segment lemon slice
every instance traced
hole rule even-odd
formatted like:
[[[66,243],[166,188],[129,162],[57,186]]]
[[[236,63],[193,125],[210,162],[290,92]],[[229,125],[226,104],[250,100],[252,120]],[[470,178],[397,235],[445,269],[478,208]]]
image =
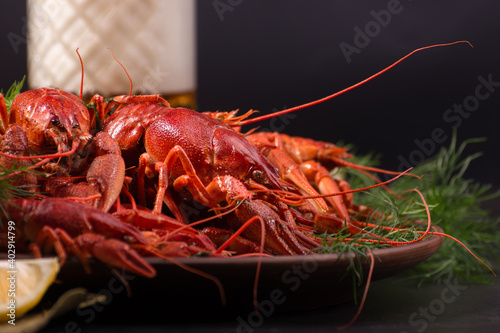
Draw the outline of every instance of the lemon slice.
[[[16,259],[14,263],[16,265],[11,267],[12,261],[4,260],[0,260],[0,322],[6,322],[10,320],[19,318],[32,308],[37,305],[49,287],[54,281],[59,270],[59,263],[57,258],[43,258],[41,259]]]

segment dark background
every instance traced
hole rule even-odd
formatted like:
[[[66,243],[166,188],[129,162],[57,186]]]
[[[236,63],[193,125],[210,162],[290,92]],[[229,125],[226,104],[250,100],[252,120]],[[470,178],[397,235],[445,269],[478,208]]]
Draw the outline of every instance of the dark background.
[[[442,129],[448,140],[433,147],[424,155],[431,155],[450,142],[453,125],[442,118],[447,110],[475,93],[479,75],[500,82],[499,50],[500,30],[498,19],[500,4],[493,0],[453,0],[445,1],[401,0],[401,13],[391,16],[391,21],[348,63],[339,46],[343,42],[353,45],[357,27],[364,30],[366,24],[374,20],[370,12],[384,10],[391,1],[249,0],[220,0],[231,7],[219,16],[212,0],[198,1],[198,66],[199,72],[198,101],[200,110],[243,110],[256,109],[267,112],[308,102],[340,90],[373,74],[414,49],[431,44],[467,40],[475,46],[457,45],[424,51],[411,57],[398,66],[367,84],[329,102],[295,113],[294,117],[272,123],[263,122],[262,127],[326,141],[354,143],[360,153],[379,152],[383,155],[382,166],[389,169],[399,169],[401,158],[408,159],[417,151],[422,151],[414,141],[428,142],[434,129]],[[442,286],[418,289],[386,280],[373,285],[362,315],[351,331],[415,331],[415,327],[408,327],[408,316],[443,292]],[[486,137],[489,141],[472,146],[468,152],[483,151],[485,155],[472,163],[467,175],[483,183],[493,183],[496,190],[500,189],[498,173],[498,134],[500,95],[500,87],[486,100],[481,102],[478,109],[458,126],[459,139]],[[471,286],[459,301],[447,306],[445,313],[429,326],[428,332],[487,330],[496,325],[495,307],[499,304],[491,295],[498,295],[496,285],[491,286]],[[10,1],[0,7],[0,88],[6,90],[14,80],[20,80],[26,73],[26,44],[20,44],[17,51],[6,37],[10,32],[25,37],[25,1]],[[290,331],[300,331],[315,322],[319,331],[330,332],[351,318],[358,306],[349,307],[267,318],[263,332],[278,331],[284,327]],[[225,323],[205,323],[213,332],[234,331],[235,322]],[[119,327],[119,331],[155,330],[128,326],[127,321]],[[111,326],[100,327],[88,326],[91,331],[113,331]],[[500,206],[498,200],[489,205],[498,215]],[[71,317],[61,319],[58,327],[63,327]]]
[[[341,42],[354,46],[355,26],[364,31],[367,23],[375,20],[370,11],[380,12],[396,1],[367,1],[361,2],[331,1],[223,0],[217,1],[198,1],[198,64],[199,74],[198,101],[200,110],[257,110],[268,112],[308,102],[340,90],[373,74],[414,49],[431,44],[467,40],[474,44],[474,49],[464,44],[428,50],[414,55],[393,69],[367,84],[329,102],[297,112],[292,117],[258,124],[265,128],[326,141],[354,143],[359,153],[376,152],[383,154],[382,166],[389,169],[402,169],[401,160],[419,162],[418,157],[431,155],[450,143],[453,122],[443,120],[446,110],[473,94],[479,83],[478,75],[500,82],[498,17],[500,6],[496,1],[418,1],[402,0],[398,7],[399,13],[391,15],[390,22],[380,29],[358,53],[353,53],[349,64],[340,47]],[[462,118],[458,128],[459,139],[487,137],[487,142],[474,145],[471,150],[484,151],[484,156],[472,163],[468,176],[484,183],[493,183],[495,188],[500,188],[497,157],[500,91],[495,91],[467,118]],[[14,46],[7,37],[10,32],[25,37],[25,2],[11,1],[2,5],[0,17],[0,87],[5,91],[12,83],[26,74],[26,45],[22,43]],[[432,131],[440,128],[448,140],[441,143],[430,143]],[[429,143],[420,149],[415,140]],[[226,4],[225,10],[215,5]]]

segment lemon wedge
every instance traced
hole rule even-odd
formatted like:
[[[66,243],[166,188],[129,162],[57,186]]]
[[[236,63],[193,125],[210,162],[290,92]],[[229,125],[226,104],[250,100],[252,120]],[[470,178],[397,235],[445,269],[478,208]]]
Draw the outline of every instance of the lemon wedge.
[[[48,288],[54,282],[60,266],[57,258],[42,258],[40,259],[16,259],[13,266],[13,262],[6,260],[0,260],[0,322],[5,322],[19,318],[39,303]]]

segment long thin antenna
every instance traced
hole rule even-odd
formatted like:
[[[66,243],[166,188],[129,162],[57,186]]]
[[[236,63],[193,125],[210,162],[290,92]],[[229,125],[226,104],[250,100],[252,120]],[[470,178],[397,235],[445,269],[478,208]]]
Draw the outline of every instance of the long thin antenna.
[[[457,41],[455,42],[431,45],[419,48],[409,53],[392,64],[378,72],[363,80],[340,91],[320,99],[297,106],[287,109],[273,113],[250,119],[242,121],[239,124],[240,126],[249,124],[264,120],[281,115],[292,112],[315,105],[331,99],[351,90],[360,86],[385,72],[392,68],[410,56],[417,52],[427,49],[444,46],[447,46],[460,43],[466,43],[473,47],[471,43],[467,41]]]
[[[130,89],[129,96],[131,96],[133,91],[133,83],[131,78],[129,74],[124,66],[115,56],[112,48],[107,48],[110,49],[113,57],[118,64],[122,67],[126,74],[130,82],[131,87]]]
[[[76,52],[79,58],[81,66],[81,78],[80,95],[80,99],[82,99],[83,95],[83,90],[84,72],[84,67],[82,59],[78,51],[79,49],[80,48],[76,48]]]

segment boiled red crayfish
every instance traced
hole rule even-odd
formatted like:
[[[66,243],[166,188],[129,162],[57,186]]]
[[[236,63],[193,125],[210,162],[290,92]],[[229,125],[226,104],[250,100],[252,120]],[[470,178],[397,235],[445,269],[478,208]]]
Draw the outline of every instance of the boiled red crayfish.
[[[21,178],[14,180],[15,184],[29,186],[33,189],[40,185],[36,178],[27,171],[39,167],[43,168],[45,173],[51,175],[55,173],[66,177],[65,187],[60,181],[56,190],[54,182],[47,185],[47,190],[56,196],[99,197],[95,200],[95,206],[103,208],[106,212],[119,195],[125,177],[125,165],[120,156],[120,152],[113,140],[103,132],[95,141],[90,133],[93,127],[88,109],[84,106],[83,101],[74,95],[58,89],[48,88],[41,88],[20,93],[14,100],[8,117],[3,96],[0,95],[0,113],[3,125],[0,129],[2,136],[0,156],[0,165],[6,169],[12,168],[14,164],[27,167]],[[83,176],[87,178],[86,186],[73,186],[70,176]],[[67,158],[67,162],[49,163],[53,159]],[[92,162],[89,167],[87,160],[92,154]],[[34,164],[30,160],[38,160]],[[111,174],[104,170],[112,170]],[[39,188],[38,193],[43,190]]]
[[[64,264],[67,251],[79,257],[88,269],[85,258],[90,255],[116,267],[120,267],[148,277],[154,276],[155,272],[130,246],[135,247],[144,255],[166,257],[189,256],[200,252],[213,253],[215,248],[205,235],[179,224],[165,216],[155,215],[153,219],[147,211],[139,210],[132,212],[122,208],[117,201],[125,180],[125,166],[118,145],[106,132],[91,135],[95,130],[95,123],[80,98],[58,89],[40,88],[22,93],[15,98],[8,116],[3,95],[0,95],[0,114],[2,121],[0,128],[1,141],[0,164],[6,170],[25,165],[25,170],[13,172],[4,176],[0,180],[10,180],[13,186],[27,186],[35,193],[38,200],[22,199],[2,202],[1,226],[6,226],[7,220],[13,220],[18,227],[17,241],[29,243],[37,256],[41,255],[39,247],[46,252],[54,248]],[[142,223],[146,223],[152,231],[145,236],[136,228]],[[42,170],[48,177],[38,178],[29,170]],[[115,216],[108,214],[113,204]],[[50,164],[53,159],[67,159]],[[61,199],[45,198],[47,194]],[[75,178],[82,178],[86,181],[77,182]],[[86,201],[88,205],[72,201]],[[0,242],[0,249],[7,245]],[[171,233],[172,228],[180,230]]]
[[[145,237],[138,230],[114,217],[98,209],[60,198],[48,198],[41,201],[24,199],[11,200],[5,207],[5,216],[1,219],[5,227],[8,219],[16,222],[16,240],[19,245],[23,242],[29,243],[39,257],[39,246],[46,252],[54,248],[59,256],[63,266],[66,256],[66,249],[81,260],[87,268],[86,258],[90,255],[116,267],[124,268],[134,273],[150,277],[155,276],[155,270],[147,263],[130,247],[130,243],[147,244]],[[0,244],[1,248],[7,244]],[[18,251],[23,250],[19,247]]]
[[[282,143],[274,147],[261,136],[252,136],[250,141],[236,130],[243,125],[276,115],[294,111],[332,98],[365,82],[385,71],[404,59],[405,57],[389,67],[356,85],[320,100],[263,117],[248,119],[244,116],[234,118],[234,113],[200,113],[184,108],[173,108],[164,100],[156,95],[131,96],[123,95],[107,100],[98,95],[94,96],[91,103],[99,115],[103,128],[120,146],[124,155],[136,155],[129,164],[138,165],[136,173],[139,203],[146,204],[144,176],[158,176],[153,212],[161,213],[163,202],[178,220],[188,222],[182,207],[186,200],[193,198],[199,203],[212,209],[222,211],[221,203],[233,206],[239,202],[234,215],[236,221],[231,228],[235,230],[252,218],[258,217],[266,228],[265,251],[276,254],[305,254],[320,244],[312,234],[298,229],[296,219],[308,220],[304,211],[312,212],[313,218],[309,224],[331,232],[347,226],[352,233],[362,232],[359,227],[351,223],[348,211],[348,194],[344,193],[344,200],[329,198],[330,208],[310,182],[312,181],[324,197],[340,195],[340,187],[346,188],[345,184],[333,180],[325,166],[330,164],[367,169],[345,161],[348,156],[342,149],[312,141],[294,139],[296,144],[305,147],[303,155],[295,159],[290,148],[287,152]],[[307,197],[307,202],[299,205],[298,210],[291,210],[278,193],[286,192]],[[260,241],[262,231],[260,223],[253,223],[241,234],[256,242]],[[276,136],[281,142],[285,136]],[[370,171],[382,171],[377,168]],[[328,155],[327,159],[320,158]]]
[[[154,215],[144,210],[121,208],[112,214],[106,213],[99,209],[80,203],[61,198],[47,198],[42,200],[16,199],[10,200],[0,217],[3,226],[7,226],[7,220],[16,221],[16,250],[21,251],[27,246],[38,256],[54,248],[61,260],[61,266],[65,263],[67,252],[79,258],[89,273],[87,257],[93,257],[114,267],[121,268],[134,273],[148,277],[154,277],[156,272],[143,258],[143,256],[154,256],[168,259],[172,257],[188,257],[202,252],[208,255],[216,250],[212,242],[200,232],[164,215]],[[0,248],[7,246],[0,240]]]
[[[237,211],[249,210],[255,216],[257,211],[267,215],[273,213],[270,208],[261,202],[252,200],[252,192],[244,185],[244,181],[252,181],[276,189],[283,189],[278,175],[273,167],[257,148],[228,126],[215,119],[185,108],[172,108],[164,102],[159,105],[157,96],[120,96],[113,100],[121,104],[119,110],[105,120],[103,130],[116,140],[123,150],[136,149],[142,138],[146,152],[140,156],[137,175],[139,192],[139,201],[144,203],[144,174],[157,172],[160,178],[153,211],[160,214],[163,201],[179,220],[186,221],[182,210],[174,199],[174,194],[166,191],[171,187],[178,192],[186,188],[194,199],[203,205],[214,208],[221,202],[247,201]],[[278,218],[265,218],[266,225],[267,243],[272,252],[282,254],[305,253],[309,250],[304,248],[289,229],[276,227],[278,223],[288,224]],[[291,242],[287,244],[278,233],[286,233]],[[134,129],[127,132],[126,128]],[[94,102],[99,98],[94,97]]]
[[[103,97],[96,95],[91,102],[103,125],[103,142],[117,144],[123,154],[135,150],[139,152],[137,172],[138,196],[140,204],[145,204],[144,175],[153,176],[158,175],[153,213],[160,214],[163,201],[175,217],[184,222],[188,222],[182,206],[190,197],[203,205],[220,212],[224,209],[220,204],[237,205],[233,220],[233,230],[255,217],[261,220],[266,232],[265,250],[277,254],[306,253],[320,244],[312,234],[296,227],[298,220],[310,226],[330,231],[348,226],[351,233],[361,232],[360,228],[351,223],[348,210],[350,200],[349,193],[339,193],[339,189],[348,187],[330,178],[326,162],[321,160],[321,156],[329,154],[329,161],[342,165],[361,168],[345,161],[346,153],[339,149],[315,143],[315,161],[309,160],[308,152],[299,157],[294,155],[287,145],[279,144],[275,146],[258,136],[251,137],[253,144],[234,129],[270,116],[248,119],[244,116],[235,118],[233,113],[211,113],[201,114],[185,108],[171,108],[167,101],[155,95],[147,96],[119,96],[105,101]],[[31,140],[31,151],[40,152],[40,139],[52,138],[59,151],[52,158],[70,154],[70,160],[87,147],[87,132],[94,128],[94,123],[78,97],[69,97],[57,90],[40,89],[22,94],[16,98],[14,112],[21,114],[11,118],[20,123],[22,130],[38,132],[37,140]],[[98,206],[107,211],[116,200],[122,188],[124,178],[122,170],[110,184],[114,186],[102,185],[103,164],[109,170],[124,169],[120,158],[113,158],[114,163],[104,164],[100,157],[110,158],[119,155],[116,147],[95,158],[87,174],[87,183],[92,184],[95,179],[100,186],[97,195],[107,198]],[[54,185],[50,183],[51,195],[56,196],[93,196],[96,192],[88,192],[93,186]],[[406,57],[364,81],[323,99],[279,112],[283,114],[332,98],[365,82],[394,66]],[[292,209],[278,193],[286,192],[307,197],[307,201],[301,201],[297,209]],[[255,242],[260,241],[261,223],[254,223],[244,231],[243,235]],[[25,120],[29,113],[51,121],[43,121],[44,127]],[[61,112],[53,97],[58,94],[66,103],[67,110]],[[44,104],[37,99],[34,105],[24,99],[45,95]],[[325,197],[342,195],[344,199],[328,198],[326,203],[316,189]],[[101,146],[97,137],[92,143],[94,151]],[[306,147],[306,140],[302,139],[298,145]],[[280,141],[284,141],[285,136],[275,136]],[[331,156],[332,148],[337,156]],[[109,111],[115,112],[106,118]],[[72,148],[68,150],[70,139]],[[39,109],[40,113],[32,113]]]

